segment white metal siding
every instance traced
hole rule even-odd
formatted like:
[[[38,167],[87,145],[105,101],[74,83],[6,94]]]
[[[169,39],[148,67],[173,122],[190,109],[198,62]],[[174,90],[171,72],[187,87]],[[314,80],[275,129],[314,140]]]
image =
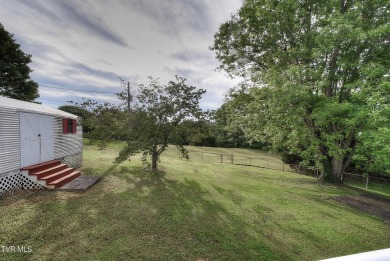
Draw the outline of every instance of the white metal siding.
[[[0,173],[12,171],[20,168],[20,152],[19,119],[19,113],[16,109],[0,107]]]
[[[53,128],[54,148],[54,158],[61,158],[67,156],[73,155],[82,152],[82,126],[77,126],[76,134],[63,134],[63,124],[62,117],[54,117],[53,124],[54,124]]]

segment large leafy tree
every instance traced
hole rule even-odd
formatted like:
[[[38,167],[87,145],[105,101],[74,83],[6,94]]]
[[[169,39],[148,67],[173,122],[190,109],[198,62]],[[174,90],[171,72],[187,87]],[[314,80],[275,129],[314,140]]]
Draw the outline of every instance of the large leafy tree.
[[[27,101],[33,101],[39,97],[37,83],[31,80],[29,74],[32,71],[28,65],[31,61],[31,55],[25,53],[20,49],[20,45],[16,43],[11,34],[5,30],[2,24],[0,24],[0,95],[16,99]]]
[[[362,149],[363,144],[373,150],[377,148],[384,152],[389,145],[389,137],[382,134],[389,131],[385,121],[366,120],[375,117],[382,119],[389,109],[389,88],[390,38],[389,7],[387,1],[377,0],[360,1],[342,0],[307,0],[303,1],[293,0],[270,1],[264,0],[246,0],[240,10],[227,22],[221,25],[217,33],[212,47],[221,63],[220,68],[227,71],[231,76],[243,76],[253,87],[248,90],[253,100],[237,111],[234,124],[241,124],[246,135],[255,140],[271,141],[274,146],[299,153],[306,162],[313,162],[322,169],[325,176],[330,179],[339,180],[355,154],[357,148]],[[374,140],[376,135],[380,135],[383,146],[368,146],[364,139],[368,137]]]
[[[241,122],[237,122],[237,119],[240,119],[243,114],[243,109],[252,101],[252,97],[247,92],[245,87],[238,89],[231,89],[227,97],[229,97],[220,108],[216,111],[215,116],[216,142],[218,147],[248,147],[249,145],[248,139],[245,134],[243,130],[243,126]]]

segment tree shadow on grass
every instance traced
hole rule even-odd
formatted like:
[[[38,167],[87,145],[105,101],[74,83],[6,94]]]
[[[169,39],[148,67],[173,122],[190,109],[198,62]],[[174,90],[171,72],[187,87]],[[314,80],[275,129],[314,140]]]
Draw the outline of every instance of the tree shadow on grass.
[[[220,194],[231,199],[235,204],[239,205],[243,202],[243,198],[237,191],[230,189],[225,189],[221,187],[214,184],[211,186]]]
[[[231,201],[240,209],[243,199],[231,190],[212,184],[211,185],[225,201],[214,198],[214,194],[201,183],[191,178],[173,179],[164,171],[155,172],[139,167],[132,167],[114,164],[102,171],[106,182],[100,182],[84,193],[78,194],[63,192],[38,193],[32,195],[30,199],[26,198],[24,203],[3,211],[2,223],[6,229],[4,234],[0,234],[0,243],[7,243],[17,245],[32,245],[33,253],[18,253],[7,255],[5,259],[17,260],[26,259],[53,260],[71,259],[104,260],[193,260],[200,258],[214,260],[286,260],[308,258],[320,251],[326,252],[330,242],[295,220],[291,220],[288,212],[281,218],[273,205],[261,201],[252,208],[251,216],[235,211],[224,202]],[[316,197],[310,199],[316,204],[325,204],[323,199]],[[329,207],[334,207],[335,202],[328,202]],[[120,189],[114,186],[118,181],[121,185]],[[304,239],[305,245],[301,245],[300,239]]]
[[[105,169],[100,169],[88,167],[82,167],[80,170],[83,176],[84,175],[97,175],[105,177],[103,176],[111,175],[119,165],[119,163],[113,163],[109,168]]]
[[[114,187],[112,191],[103,190],[105,184],[97,184],[86,192],[75,197],[68,197],[62,192],[53,192],[51,199],[30,206],[24,205],[18,212],[29,212],[28,216],[19,230],[9,230],[7,237],[10,242],[30,245],[34,248],[32,253],[18,253],[12,256],[15,260],[28,258],[45,260],[74,258],[104,260],[142,259],[147,260],[195,260],[199,258],[215,260],[272,260],[277,258],[265,245],[260,235],[253,232],[253,226],[240,216],[231,212],[222,204],[214,200],[208,191],[197,181],[185,178],[181,181],[169,179],[164,171],[154,172],[139,168],[129,168],[125,166],[113,166],[109,169],[116,170],[111,175],[122,180],[130,188],[117,192]],[[114,178],[107,174],[106,179]]]

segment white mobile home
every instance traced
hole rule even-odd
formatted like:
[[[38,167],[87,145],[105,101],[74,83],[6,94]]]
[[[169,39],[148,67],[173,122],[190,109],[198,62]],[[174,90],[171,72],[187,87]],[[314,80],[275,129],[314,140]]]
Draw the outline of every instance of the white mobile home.
[[[67,113],[57,109],[42,105],[13,99],[0,96],[0,194],[10,190],[19,189],[42,188],[55,188],[78,176],[74,168],[80,167],[82,162],[82,128],[79,123],[79,118],[75,115]]]

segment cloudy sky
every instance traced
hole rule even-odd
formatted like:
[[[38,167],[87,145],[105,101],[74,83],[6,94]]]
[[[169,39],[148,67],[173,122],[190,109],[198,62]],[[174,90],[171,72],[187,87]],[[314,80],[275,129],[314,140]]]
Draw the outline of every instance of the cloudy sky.
[[[115,1],[99,0],[46,0],[0,0],[0,21],[8,32],[12,33],[24,52],[31,53],[33,62],[29,65],[35,70],[30,76],[39,84],[40,101],[50,106],[57,107],[69,100],[79,101],[83,97],[113,102],[116,98],[113,93],[121,91],[119,77],[134,84],[146,84],[148,76],[159,77],[162,84],[173,79],[176,74],[188,79],[188,84],[208,90],[201,103],[202,109],[217,109],[222,103],[224,94],[240,80],[229,79],[224,72],[217,72],[216,67],[220,64],[208,48],[213,42],[213,36],[221,23],[229,19],[231,13],[235,13],[241,5],[241,0],[119,0]],[[89,92],[73,91],[68,89],[88,91]]]

